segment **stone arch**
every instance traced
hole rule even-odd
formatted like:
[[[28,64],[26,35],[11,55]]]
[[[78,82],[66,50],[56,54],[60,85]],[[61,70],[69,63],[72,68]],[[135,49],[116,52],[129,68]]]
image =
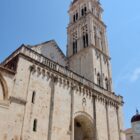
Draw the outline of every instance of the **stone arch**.
[[[84,112],[78,112],[75,114],[74,121],[74,140],[94,140],[95,138],[95,129],[92,117],[86,113]]]
[[[0,74],[0,84],[2,88],[3,94],[3,99],[6,100],[8,99],[8,89],[7,84],[1,73]]]
[[[87,113],[83,111],[79,111],[75,113],[74,114],[74,118],[78,116],[85,116],[87,118],[93,123],[93,118]]]

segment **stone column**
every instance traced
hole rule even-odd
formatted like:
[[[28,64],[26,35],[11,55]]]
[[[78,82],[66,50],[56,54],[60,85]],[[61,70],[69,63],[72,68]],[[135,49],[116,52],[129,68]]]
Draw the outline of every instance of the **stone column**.
[[[100,53],[100,58],[99,56],[100,62],[100,68],[101,72],[100,77],[101,75],[100,79],[101,81],[101,85],[99,86],[104,87],[104,86],[103,82],[104,84],[103,79],[103,69],[102,65],[104,64],[102,64],[103,60],[102,62],[103,55],[104,54]]]
[[[116,107],[116,111],[117,119],[118,130],[119,140],[121,140],[120,127],[119,112],[118,111],[119,107]]]
[[[106,110],[106,114],[107,126],[108,139],[109,140],[110,140],[110,134],[109,121],[108,110],[108,106],[107,102],[105,106]]]
[[[95,130],[95,135],[94,140],[97,140],[97,130],[96,117],[96,98],[93,94],[92,98],[93,102],[93,121],[94,119],[93,124],[94,126],[93,127]]]
[[[74,115],[73,117],[74,111],[74,94],[75,86],[72,86],[70,91],[71,97],[71,106],[70,119],[70,133],[71,131],[70,136],[70,140],[74,140]]]
[[[112,85],[111,80],[110,69],[109,60],[107,60],[107,64],[108,76],[109,88],[110,91],[112,91]]]
[[[30,71],[27,85],[26,92],[26,100],[25,101],[27,102],[29,90],[31,78],[32,73],[35,72],[35,66],[33,65],[34,66],[30,66],[29,69]],[[24,129],[26,116],[24,115],[26,115],[27,105],[26,103],[25,106],[24,113],[22,126],[21,130],[21,134],[20,138],[21,140],[24,139]]]
[[[54,76],[51,76],[51,80],[50,84],[51,90],[50,105],[49,114],[49,118],[48,131],[48,140],[51,140],[52,132],[53,119],[54,105],[55,90],[55,84],[57,80],[58,79]]]

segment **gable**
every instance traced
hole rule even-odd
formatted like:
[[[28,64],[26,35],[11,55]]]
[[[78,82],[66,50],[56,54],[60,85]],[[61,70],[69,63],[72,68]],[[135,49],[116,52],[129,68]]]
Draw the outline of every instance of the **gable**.
[[[61,50],[58,46],[55,41],[51,40],[53,41],[49,41],[38,45],[32,47],[33,50],[39,53],[55,62],[63,66],[66,66],[67,65],[67,61],[65,56]]]

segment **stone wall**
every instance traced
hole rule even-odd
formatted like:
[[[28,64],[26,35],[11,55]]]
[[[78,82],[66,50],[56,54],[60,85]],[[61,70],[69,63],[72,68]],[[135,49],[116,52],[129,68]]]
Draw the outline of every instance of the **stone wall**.
[[[18,61],[17,70],[16,74],[12,76],[5,73],[4,77],[7,84],[8,90],[9,92],[6,106],[0,106],[0,110],[1,114],[0,117],[1,123],[3,127],[0,127],[0,139],[9,140],[20,140],[20,138],[23,140],[47,140],[58,140],[62,139],[73,140],[74,138],[74,121],[76,117],[81,124],[81,125],[85,126],[85,130],[82,132],[90,136],[92,136],[95,140],[96,136],[98,140],[111,140],[115,138],[115,140],[119,140],[119,134],[117,122],[117,117],[116,108],[113,104],[108,107],[108,116],[107,114],[106,103],[104,98],[100,100],[97,95],[102,93],[91,92],[87,87],[85,87],[79,83],[79,88],[76,81],[65,76],[44,66],[40,63],[30,60],[24,56],[20,55]],[[93,100],[93,95],[97,96]],[[109,121],[107,123],[107,116]],[[119,114],[120,118],[121,116],[120,112]]]

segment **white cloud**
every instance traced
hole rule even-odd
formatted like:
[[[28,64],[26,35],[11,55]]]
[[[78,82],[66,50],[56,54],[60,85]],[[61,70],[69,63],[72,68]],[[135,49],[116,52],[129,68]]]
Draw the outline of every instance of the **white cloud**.
[[[130,78],[130,81],[133,82],[137,81],[140,77],[140,67],[139,67],[135,69],[132,74]]]

